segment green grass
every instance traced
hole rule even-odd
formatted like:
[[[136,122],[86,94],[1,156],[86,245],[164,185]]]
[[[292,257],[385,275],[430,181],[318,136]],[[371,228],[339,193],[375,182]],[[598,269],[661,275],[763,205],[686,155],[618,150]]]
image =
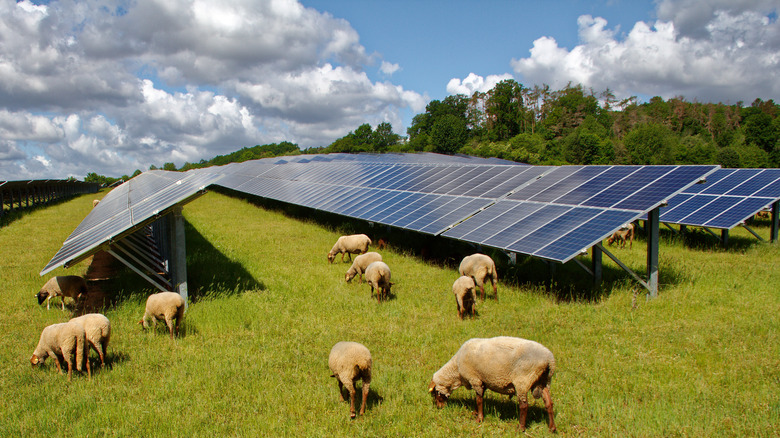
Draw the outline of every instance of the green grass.
[[[545,288],[546,266],[537,260],[522,259],[512,268],[499,261],[499,300],[477,301],[478,318],[459,321],[450,287],[458,274],[452,262],[463,254],[431,262],[413,255],[421,242],[439,249],[464,250],[453,243],[391,232],[395,245],[381,253],[393,272],[395,299],[379,304],[369,296],[368,286],[343,282],[348,263],[327,264],[325,255],[342,231],[366,231],[375,236],[385,231],[323,215],[317,223],[298,210],[286,212],[211,192],[186,207],[190,302],[183,336],[172,342],[163,329],[143,332],[138,325],[149,288],[136,276],[123,271],[109,286],[117,299],[105,312],[114,326],[108,357],[111,367],[96,371],[91,381],[76,373],[69,384],[49,359],[43,367],[33,370],[28,363],[43,326],[68,319],[72,314],[39,306],[34,296],[44,281],[38,273],[91,208],[92,194],[30,213],[0,229],[2,304],[0,321],[0,436],[417,436],[518,436],[516,402],[491,392],[486,396],[484,424],[473,421],[474,393],[461,387],[442,411],[434,408],[426,389],[432,375],[469,338],[505,335],[536,339],[554,352],[559,367],[551,386],[560,436],[780,436],[779,246],[757,242],[743,230],[733,231],[729,249],[697,232],[685,240],[662,231],[660,293],[651,301],[605,256],[605,286],[593,292],[579,266],[558,266],[553,287]],[[373,352],[374,374],[366,416],[350,421],[347,404],[338,402],[336,381],[328,376],[327,357],[331,346],[342,339],[362,342]],[[645,268],[645,244],[640,238],[631,249],[612,251],[640,274]],[[536,400],[529,411],[528,436],[548,436],[543,402]],[[83,274],[88,266],[82,263],[68,270],[59,269],[51,274]],[[766,223],[755,226],[766,237]]]

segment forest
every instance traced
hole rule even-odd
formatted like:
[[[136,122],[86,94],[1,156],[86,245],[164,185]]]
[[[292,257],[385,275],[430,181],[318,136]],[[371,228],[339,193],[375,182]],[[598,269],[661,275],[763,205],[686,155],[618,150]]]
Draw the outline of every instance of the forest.
[[[756,98],[748,107],[741,101],[734,104],[691,102],[680,96],[666,100],[657,96],[641,104],[636,96],[620,100],[609,90],[599,93],[579,85],[553,90],[547,85],[529,88],[511,79],[499,82],[493,89],[468,96],[460,94],[429,102],[424,113],[415,115],[405,137],[397,134],[390,123],[380,123],[374,128],[366,122],[329,145],[300,150],[297,144],[288,141],[242,148],[232,153],[176,167],[174,163],[165,163],[160,167],[152,165],[149,170],[185,170],[285,155],[330,153],[391,152],[430,152],[500,158],[535,165],[612,165],[717,164],[727,168],[757,168],[780,167],[780,106],[773,101]],[[137,169],[132,175],[112,178],[90,173],[85,180],[109,184],[118,179],[126,180],[142,172]]]
[[[425,151],[449,154],[457,153],[486,157],[496,157],[535,165],[591,164],[718,164],[724,167],[779,167],[780,161],[780,112],[773,100],[756,99],[747,107],[742,101],[734,104],[689,102],[680,96],[665,100],[657,96],[642,104],[636,97],[618,100],[610,90],[598,94],[579,85],[552,91],[549,86],[526,87],[513,80],[504,80],[486,93],[476,92],[470,97],[462,94],[431,101],[424,112],[415,116],[405,138],[392,135],[392,128],[385,122],[374,130],[366,123],[328,146],[303,152],[348,152]]]

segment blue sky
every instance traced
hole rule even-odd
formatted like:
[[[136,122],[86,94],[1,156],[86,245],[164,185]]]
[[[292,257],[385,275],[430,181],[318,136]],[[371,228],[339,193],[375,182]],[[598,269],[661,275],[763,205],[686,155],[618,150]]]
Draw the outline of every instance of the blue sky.
[[[572,82],[601,93],[608,88],[618,97],[682,96],[691,101],[735,103],[780,98],[780,25],[777,19],[779,0],[528,1],[186,0],[0,0],[0,159],[0,180],[83,177],[89,172],[117,176],[172,161],[178,166],[255,145],[291,140],[303,148],[327,145],[363,124],[391,123],[395,131],[404,135],[413,115],[423,112],[428,101],[452,94],[487,91],[502,79],[514,79],[528,87],[546,84],[557,90]]]

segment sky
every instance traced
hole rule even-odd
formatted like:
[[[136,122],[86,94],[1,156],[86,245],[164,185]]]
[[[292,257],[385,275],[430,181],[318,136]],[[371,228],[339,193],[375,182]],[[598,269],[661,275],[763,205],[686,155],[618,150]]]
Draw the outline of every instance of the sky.
[[[550,0],[545,2],[521,0],[424,0],[81,0],[29,1],[0,0],[0,180],[84,177],[90,172],[116,177],[172,162],[178,167],[250,146],[290,141],[303,148],[325,146],[363,124],[390,123],[398,134],[405,135],[414,115],[424,112],[428,102],[454,94],[487,91],[503,79],[513,79],[527,87],[546,84],[556,90],[577,83],[599,94],[609,88],[618,98],[683,97],[689,101],[751,104],[756,98],[780,100],[780,0]]]

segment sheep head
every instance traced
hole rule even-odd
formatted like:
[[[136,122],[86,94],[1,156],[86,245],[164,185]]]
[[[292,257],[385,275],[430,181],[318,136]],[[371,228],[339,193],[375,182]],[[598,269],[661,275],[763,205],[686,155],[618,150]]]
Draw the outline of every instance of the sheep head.
[[[442,408],[445,406],[449,396],[436,388],[437,386],[433,380],[429,383],[429,392],[432,396],[435,404],[436,404],[437,408]]]
[[[43,290],[40,290],[35,296],[37,297],[39,305],[40,304],[41,304],[45,301],[49,294],[49,293]]]
[[[31,365],[33,367],[35,367],[44,361],[45,358],[40,358],[35,354],[33,354],[30,359]]]
[[[335,258],[335,254],[329,252],[327,255],[327,260],[328,258],[329,263],[333,263],[333,262]]]

